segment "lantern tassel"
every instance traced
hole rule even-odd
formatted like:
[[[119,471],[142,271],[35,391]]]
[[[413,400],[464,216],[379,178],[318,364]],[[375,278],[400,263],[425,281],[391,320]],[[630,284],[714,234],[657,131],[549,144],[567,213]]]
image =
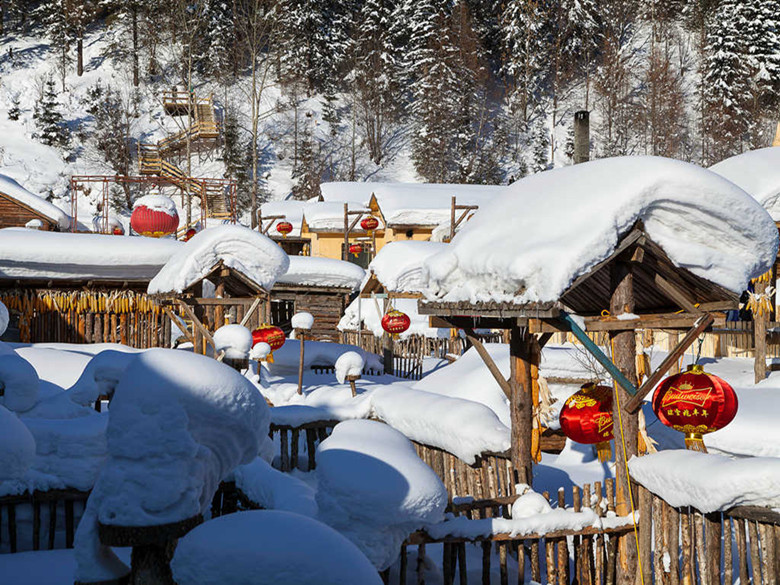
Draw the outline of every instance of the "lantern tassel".
[[[702,434],[698,433],[686,433],[685,437],[685,441],[686,449],[700,452],[707,453],[707,450],[703,440]]]
[[[613,455],[610,441],[596,443],[596,448],[598,460],[603,463],[611,460]]]
[[[270,364],[274,363],[273,352],[271,352],[267,355],[266,360],[266,362]]]

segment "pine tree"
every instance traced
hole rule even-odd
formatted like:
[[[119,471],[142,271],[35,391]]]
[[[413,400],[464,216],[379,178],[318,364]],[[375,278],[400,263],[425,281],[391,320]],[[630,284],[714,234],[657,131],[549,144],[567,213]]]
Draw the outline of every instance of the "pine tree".
[[[37,138],[44,144],[51,146],[66,147],[69,142],[69,137],[67,128],[59,111],[59,105],[53,79],[50,76],[45,82],[42,94],[36,103],[33,118],[38,129]]]
[[[19,120],[21,115],[19,95],[18,94],[14,94],[11,99],[11,107],[8,111],[7,115],[9,119],[14,121]]]

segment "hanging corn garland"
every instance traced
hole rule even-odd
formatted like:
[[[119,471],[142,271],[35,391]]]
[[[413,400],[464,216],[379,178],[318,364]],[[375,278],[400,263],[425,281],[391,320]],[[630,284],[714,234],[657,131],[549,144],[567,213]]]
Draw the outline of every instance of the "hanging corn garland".
[[[90,313],[112,313],[125,314],[137,312],[159,314],[161,310],[158,304],[144,294],[127,291],[116,291],[109,293],[98,291],[14,290],[0,293],[0,300],[11,310],[27,315],[50,312],[83,314]]]

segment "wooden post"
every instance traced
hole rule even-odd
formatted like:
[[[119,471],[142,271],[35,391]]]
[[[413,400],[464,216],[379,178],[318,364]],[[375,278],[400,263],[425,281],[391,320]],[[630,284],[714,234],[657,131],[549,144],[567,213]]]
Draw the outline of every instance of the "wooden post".
[[[342,254],[342,261],[348,261],[349,235],[349,224],[348,203],[344,203],[344,240]]]
[[[382,338],[384,373],[390,375],[394,375],[394,344],[392,335],[385,331]],[[383,314],[387,312],[389,302],[389,298],[385,298],[383,304],[384,309]]]
[[[589,112],[586,110],[581,110],[574,113],[574,165],[589,161]]]
[[[769,312],[759,308],[758,312],[753,314],[754,342],[754,372],[755,384],[766,378],[766,350],[767,326],[769,318]],[[766,294],[768,283],[762,280],[757,280],[754,285],[754,291],[757,296]]]
[[[615,422],[616,500],[616,510],[619,516],[631,513],[631,487],[628,480],[627,460],[638,453],[638,414],[632,414],[620,411],[631,397],[624,388],[615,383],[615,391],[618,399],[613,402],[613,417]],[[611,268],[611,290],[610,311],[613,316],[634,312],[635,303],[631,265],[624,262],[615,262]],[[613,362],[632,384],[636,384],[636,337],[634,331],[610,332]],[[636,577],[637,565],[637,549],[633,534],[619,538],[617,584],[632,583]],[[625,454],[619,427],[621,419],[625,444]]]
[[[515,326],[511,328],[510,345],[510,366],[511,370],[510,383],[512,392],[510,400],[511,434],[511,460],[515,475],[513,483],[523,483],[531,485],[533,480],[532,471],[532,383],[531,374],[533,337],[526,329]]]
[[[296,339],[298,339],[300,343],[300,356],[299,361],[298,384],[297,393],[302,396],[302,383],[304,364],[304,347],[305,329],[296,329],[295,332]]]
[[[452,241],[455,233],[455,225],[456,203],[456,197],[452,195],[451,202],[451,212],[450,216],[451,220],[450,227],[450,232],[449,241]]]

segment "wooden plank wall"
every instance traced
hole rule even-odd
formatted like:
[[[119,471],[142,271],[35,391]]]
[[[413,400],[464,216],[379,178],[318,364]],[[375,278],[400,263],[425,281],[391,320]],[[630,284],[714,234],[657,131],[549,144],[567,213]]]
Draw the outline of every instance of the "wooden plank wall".
[[[340,293],[295,293],[295,312],[310,312],[314,317],[314,323],[310,336],[315,340],[339,342],[340,338],[337,326],[345,311],[347,295]]]
[[[43,222],[43,230],[48,231],[53,229],[52,221],[39,214],[34,212],[3,193],[0,193],[0,228],[13,227],[23,227],[31,220],[38,219]]]

